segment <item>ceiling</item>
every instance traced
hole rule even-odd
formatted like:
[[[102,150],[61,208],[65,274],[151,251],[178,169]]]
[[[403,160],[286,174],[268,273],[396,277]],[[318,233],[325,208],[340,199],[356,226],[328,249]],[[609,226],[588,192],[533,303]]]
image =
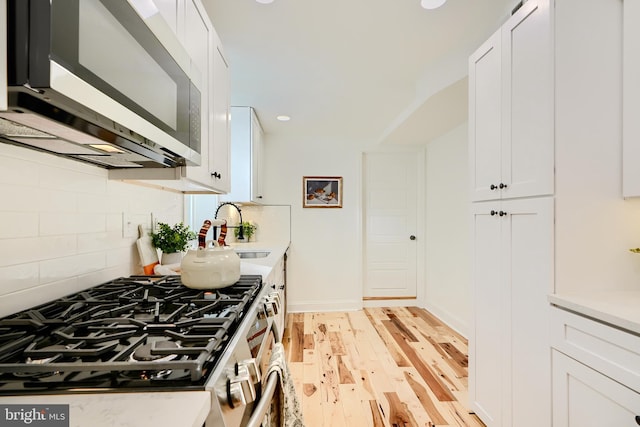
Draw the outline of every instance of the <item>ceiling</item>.
[[[336,138],[376,143],[421,144],[447,132],[467,120],[467,57],[506,20],[516,0],[450,0],[437,10],[421,9],[419,0],[276,0],[270,4],[262,4],[252,0],[202,0],[221,39],[231,71],[231,104],[253,106],[267,134],[313,135],[320,138]],[[275,117],[281,113],[291,116],[290,122],[278,122]]]

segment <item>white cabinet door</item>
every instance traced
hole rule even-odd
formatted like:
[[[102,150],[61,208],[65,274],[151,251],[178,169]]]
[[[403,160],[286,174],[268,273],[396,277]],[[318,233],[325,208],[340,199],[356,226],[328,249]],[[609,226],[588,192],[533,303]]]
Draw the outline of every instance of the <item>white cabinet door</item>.
[[[230,192],[232,182],[230,161],[230,115],[230,87],[229,66],[224,54],[219,38],[215,35],[216,42],[213,51],[213,141],[212,154],[209,159],[209,165],[211,173],[215,180],[215,187],[225,193]]]
[[[499,199],[500,195],[497,187],[501,181],[501,98],[501,31],[498,31],[488,40],[470,57],[469,64],[469,149],[471,188],[471,195],[473,201]]]
[[[178,33],[178,20],[179,10],[182,9],[183,5],[181,1],[171,0],[153,0],[154,4],[175,35],[176,34],[180,40],[181,36]]]
[[[6,31],[1,31],[0,34],[0,111],[4,111],[8,109],[7,82],[7,42]],[[6,0],[0,0],[0,28],[7,28],[6,4]]]
[[[554,165],[553,138],[553,54],[551,20],[548,0],[529,0],[488,40],[469,59],[469,132],[472,200],[476,201],[546,195],[553,194]]]
[[[252,108],[251,121],[251,164],[252,168],[251,179],[251,201],[256,202],[261,202],[263,198],[263,170],[264,166],[263,157],[263,131],[254,110]]]
[[[526,199],[472,203],[473,269],[473,325],[469,351],[470,399],[472,408],[488,427],[537,427],[549,424],[551,419],[549,341],[549,307],[547,296],[553,289],[553,198],[546,197]]]
[[[640,3],[636,1],[623,1],[624,10],[623,35],[623,104],[623,193],[623,197],[640,197],[640,119],[640,81],[638,77],[640,73],[640,28],[637,24],[640,19]]]
[[[231,166],[232,185],[230,193],[219,197],[224,201],[262,203],[263,143],[263,131],[254,109],[246,106],[232,106],[231,111],[231,151],[232,155]]]
[[[205,9],[192,0],[186,0],[184,11],[184,45],[192,61],[192,65],[197,71],[192,74],[200,76],[201,108],[201,129],[200,150],[202,161],[201,165],[197,167],[186,167],[185,174],[188,179],[209,186],[215,186],[212,178],[207,159],[211,156],[212,150],[211,126],[209,117],[212,99],[211,94],[211,73],[212,62],[210,58],[212,50],[212,28],[205,14]]]
[[[553,420],[553,427],[630,427],[639,425],[640,405],[640,394],[626,387],[604,375],[553,349],[553,401],[554,405]]]
[[[503,87],[502,108],[502,173],[501,182],[508,185],[502,192],[503,198],[510,198],[554,194],[554,144],[553,125],[554,105],[552,28],[549,0],[529,0],[522,7],[502,28],[502,83]]]
[[[504,366],[509,371],[505,374],[508,381],[504,397],[509,403],[506,407],[504,427],[537,427],[551,425],[551,372],[549,352],[550,346],[549,329],[550,307],[547,296],[554,291],[554,210],[552,197],[538,198],[502,201],[502,211],[506,212],[502,233],[502,245],[504,260],[502,272],[504,284],[508,324],[508,350]]]
[[[473,252],[472,289],[473,325],[469,339],[469,397],[471,408],[483,421],[489,427],[502,426],[504,377],[503,360],[507,350],[506,344],[507,322],[505,306],[507,302],[505,299],[506,291],[503,287],[502,273],[503,255],[501,240],[502,223],[495,214],[500,211],[500,202],[472,203],[472,230]]]

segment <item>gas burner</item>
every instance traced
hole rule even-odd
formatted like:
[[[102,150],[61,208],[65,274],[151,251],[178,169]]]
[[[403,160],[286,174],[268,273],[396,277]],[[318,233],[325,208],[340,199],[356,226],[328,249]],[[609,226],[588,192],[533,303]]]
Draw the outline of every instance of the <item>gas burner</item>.
[[[151,361],[156,362],[164,362],[176,359],[178,355],[174,353],[170,353],[171,350],[175,350],[182,347],[175,341],[153,341],[137,348],[130,356],[130,361],[135,362],[147,362]]]
[[[224,289],[209,292],[185,287],[178,276],[138,276],[116,279],[0,319],[0,395],[79,391],[159,389],[186,387],[202,387],[222,356],[233,343],[234,334],[263,289],[261,276],[245,275],[235,284]]]

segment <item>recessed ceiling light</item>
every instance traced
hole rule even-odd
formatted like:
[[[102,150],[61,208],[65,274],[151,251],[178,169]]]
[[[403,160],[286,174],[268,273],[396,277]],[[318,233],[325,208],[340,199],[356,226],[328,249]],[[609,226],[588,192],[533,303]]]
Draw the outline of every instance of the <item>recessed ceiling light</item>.
[[[447,1],[445,0],[421,0],[421,6],[426,9],[435,9],[440,7]]]
[[[290,116],[286,115],[279,115],[275,118],[280,121],[288,121],[292,118]]]
[[[273,2],[275,0],[256,0],[256,2],[263,4],[269,4]]]

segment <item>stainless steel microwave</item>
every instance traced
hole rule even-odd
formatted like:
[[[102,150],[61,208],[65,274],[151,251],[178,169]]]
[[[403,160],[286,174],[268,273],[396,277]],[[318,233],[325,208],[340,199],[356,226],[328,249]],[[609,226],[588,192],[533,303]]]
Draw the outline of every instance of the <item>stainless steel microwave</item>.
[[[0,139],[6,142],[23,145],[110,168],[147,167],[170,167],[201,164],[201,75],[193,66],[190,58],[152,2],[143,0],[7,0],[7,72],[9,109],[0,113]]]

